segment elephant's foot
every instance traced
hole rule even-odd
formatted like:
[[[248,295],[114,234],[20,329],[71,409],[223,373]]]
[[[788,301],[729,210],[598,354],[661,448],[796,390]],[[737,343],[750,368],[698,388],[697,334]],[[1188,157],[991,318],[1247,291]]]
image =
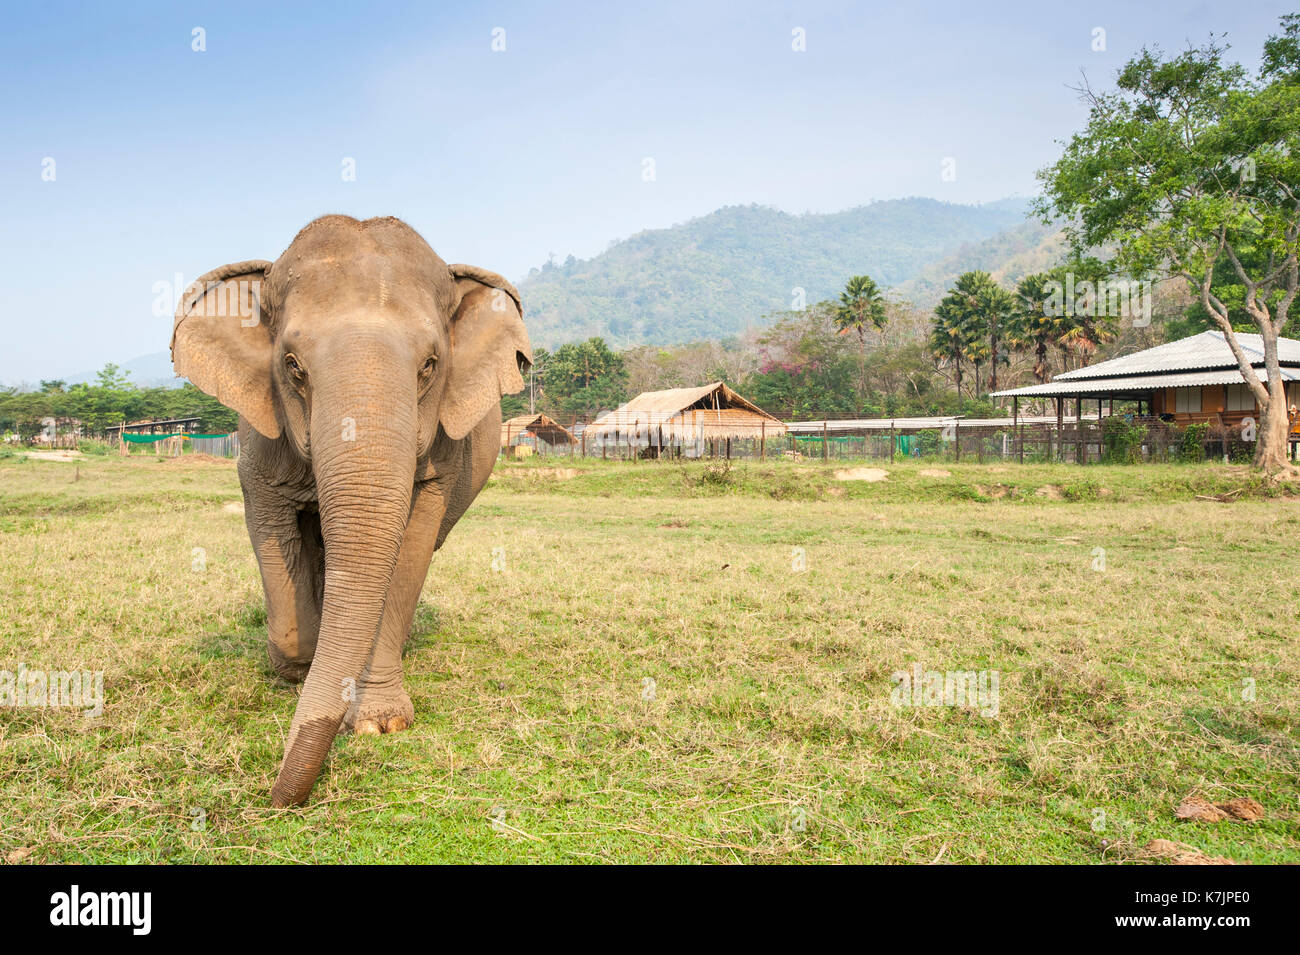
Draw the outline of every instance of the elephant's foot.
[[[359,688],[358,700],[350,706],[344,718],[343,725],[345,729],[359,735],[372,735],[398,732],[409,728],[414,722],[413,705],[407,693],[400,686],[392,689]]]
[[[310,668],[312,660],[310,656],[304,660],[293,657],[282,651],[275,641],[268,640],[268,653],[272,667],[279,676],[290,682],[299,683],[305,679]]]

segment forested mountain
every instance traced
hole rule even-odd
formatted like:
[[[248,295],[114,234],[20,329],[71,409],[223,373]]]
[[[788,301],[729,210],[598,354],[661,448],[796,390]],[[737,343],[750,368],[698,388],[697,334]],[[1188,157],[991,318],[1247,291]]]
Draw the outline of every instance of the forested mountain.
[[[897,286],[893,291],[894,296],[925,309],[933,308],[949,290],[957,276],[971,270],[987,271],[1001,285],[1012,289],[1025,276],[1050,269],[1065,258],[1067,250],[1063,235],[1058,228],[1045,226],[1036,220],[1029,220],[981,241],[966,244],[950,254],[924,267],[918,274]]]
[[[588,260],[569,260],[535,269],[520,284],[530,337],[535,344],[549,346],[603,335],[614,347],[714,339],[736,334],[770,314],[790,309],[800,287],[808,304],[838,295],[849,276],[866,273],[887,289],[920,275],[927,266],[1025,222],[1026,201],[1014,198],[977,206],[956,205],[922,197],[878,202],[837,213],[795,215],[755,205],[729,207],[669,228],[638,233]]]

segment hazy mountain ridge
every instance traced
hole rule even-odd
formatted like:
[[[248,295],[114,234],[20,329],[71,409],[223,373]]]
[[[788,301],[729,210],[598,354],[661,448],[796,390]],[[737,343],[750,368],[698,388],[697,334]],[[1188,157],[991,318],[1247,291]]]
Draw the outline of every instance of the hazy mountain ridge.
[[[836,213],[793,215],[767,206],[732,206],[672,227],[638,233],[588,260],[572,260],[533,271],[519,284],[531,341],[549,347],[599,334],[617,348],[649,343],[668,344],[730,336],[760,322],[763,316],[791,308],[796,288],[802,288],[807,303],[837,296],[849,276],[866,272],[888,289],[921,274],[926,266],[1024,223],[1027,201],[1015,198],[976,206],[959,205],[922,197],[878,202]]]
[[[878,202],[835,213],[796,215],[757,205],[729,207],[666,229],[644,231],[615,243],[596,257],[534,269],[519,285],[532,344],[547,347],[600,335],[616,348],[722,339],[766,323],[763,317],[792,308],[795,287],[803,288],[806,304],[838,296],[848,276],[867,272],[891,295],[927,309],[936,304],[960,272],[975,268],[987,270],[1008,288],[1026,274],[1054,265],[1064,249],[1058,231],[1026,218],[1027,200],[1013,198],[976,206],[952,204],[923,197]],[[179,387],[184,381],[173,377],[169,352],[165,349],[119,363],[137,385]],[[28,383],[61,377],[70,384],[94,381],[95,370],[70,375],[38,374]]]
[[[1012,289],[1024,277],[1034,272],[1045,271],[1058,264],[1068,251],[1061,229],[1033,220],[1024,222],[980,242],[968,243],[936,262],[927,265],[915,276],[897,286],[893,291],[896,296],[924,309],[931,309],[940,301],[960,274],[972,270],[988,271],[1000,285]]]

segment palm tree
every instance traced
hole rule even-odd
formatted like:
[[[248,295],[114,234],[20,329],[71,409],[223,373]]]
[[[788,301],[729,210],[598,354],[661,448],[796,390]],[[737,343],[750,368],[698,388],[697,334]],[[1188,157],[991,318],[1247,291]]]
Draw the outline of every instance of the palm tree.
[[[1015,293],[1016,305],[1013,322],[1008,330],[1008,342],[1013,347],[1033,351],[1035,358],[1033,373],[1039,383],[1046,383],[1049,377],[1047,356],[1049,347],[1057,343],[1062,333],[1062,316],[1050,314],[1047,306],[1049,294],[1048,285],[1053,279],[1049,273],[1036,273],[1025,277],[1018,285]]]
[[[1080,358],[1080,367],[1086,366],[1101,345],[1111,342],[1117,337],[1114,319],[1103,314],[1105,303],[1100,301],[1095,293],[1098,284],[1109,275],[1107,265],[1094,257],[1076,257],[1052,270],[1051,277],[1062,283],[1066,290],[1064,314],[1058,318],[1059,325],[1056,343],[1061,352],[1063,368],[1071,352]],[[1083,291],[1090,286],[1094,291],[1090,301]],[[1073,293],[1075,301],[1068,300]]]
[[[973,338],[967,315],[953,303],[945,299],[935,308],[934,319],[927,345],[928,350],[938,364],[950,363],[954,370],[954,381],[958,397],[960,398],[963,378],[962,361],[967,360]]]
[[[1015,301],[1012,295],[998,285],[986,271],[970,271],[962,274],[936,310],[936,316],[942,308],[949,324],[963,325],[968,340],[965,357],[976,365],[977,376],[976,389],[979,393],[978,368],[985,361],[990,362],[989,390],[997,390],[997,373],[999,365],[1008,359],[1002,346],[1014,319]]]
[[[866,389],[865,333],[869,325],[878,331],[883,330],[887,321],[886,305],[879,287],[868,275],[858,275],[850,278],[841,297],[834,316],[834,323],[840,335],[855,332],[859,341],[859,402],[865,401]]]

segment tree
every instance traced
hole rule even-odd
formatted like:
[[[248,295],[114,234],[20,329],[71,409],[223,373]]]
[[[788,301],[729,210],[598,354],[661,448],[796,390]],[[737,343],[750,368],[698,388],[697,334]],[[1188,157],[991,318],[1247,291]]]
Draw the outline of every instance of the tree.
[[[764,331],[757,339],[759,362],[757,369],[745,383],[745,395],[765,410],[784,418],[811,418],[816,416],[861,414],[864,410],[863,401],[854,399],[852,364],[835,324],[836,305],[830,301],[818,303],[802,312],[794,312]]]
[[[996,391],[998,366],[1006,362],[1008,356],[1002,346],[1014,319],[1015,298],[995,282],[986,271],[969,271],[959,276],[955,284],[936,308],[936,319],[942,321],[947,339],[961,341],[962,354],[976,369],[976,398],[979,392],[979,368],[987,361],[990,366],[988,385],[990,391]]]
[[[859,343],[859,402],[865,400],[867,387],[866,378],[866,333],[868,326],[882,332],[887,322],[886,304],[879,288],[869,276],[858,275],[850,278],[840,297],[840,303],[835,312],[834,323],[840,334],[856,333]]]
[[[610,350],[603,338],[594,337],[582,342],[562,345],[546,358],[544,373],[545,393],[550,406],[568,415],[592,416],[599,411],[614,407],[626,400],[627,374],[621,356]]]
[[[1080,91],[1090,109],[1087,127],[1066,144],[1061,159],[1038,174],[1045,188],[1037,209],[1043,219],[1066,219],[1067,235],[1076,251],[1113,246],[1116,264],[1133,276],[1158,272],[1180,278],[1196,291],[1202,306],[1225,337],[1244,379],[1262,410],[1254,463],[1268,472],[1287,468],[1286,446],[1291,421],[1277,355],[1277,341],[1300,286],[1300,50],[1300,16],[1282,17],[1282,34],[1266,40],[1260,72],[1252,78],[1242,65],[1225,62],[1226,47],[1212,40],[1168,59],[1158,50],[1143,50],[1119,71],[1115,92],[1099,93],[1086,84]],[[1232,317],[1239,291],[1240,306],[1262,337],[1266,379],[1262,384],[1237,338]],[[1224,283],[1225,262],[1234,281]]]
[[[1035,359],[1033,374],[1039,383],[1046,383],[1049,377],[1048,364],[1048,348],[1057,345],[1061,335],[1061,319],[1049,313],[1047,305],[1049,296],[1048,285],[1053,279],[1049,273],[1036,273],[1025,277],[1018,285],[1015,294],[1016,303],[1012,323],[1008,331],[1008,342],[1014,347],[1033,352]]]
[[[927,346],[937,365],[942,366],[948,364],[952,365],[955,390],[960,399],[963,377],[962,363],[968,354],[973,335],[966,314],[945,299],[936,308],[932,327]]]

